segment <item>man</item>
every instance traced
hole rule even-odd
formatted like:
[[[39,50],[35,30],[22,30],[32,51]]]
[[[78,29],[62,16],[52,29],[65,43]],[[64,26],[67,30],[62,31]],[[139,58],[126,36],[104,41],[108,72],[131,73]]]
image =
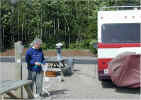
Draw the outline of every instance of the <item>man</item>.
[[[33,87],[35,82],[36,88],[36,94],[33,96],[37,97],[40,97],[42,95],[42,91],[43,75],[42,71],[41,62],[42,64],[44,60],[44,56],[42,50],[40,46],[41,46],[42,42],[40,39],[35,39],[33,42],[33,46],[27,50],[25,57],[28,67],[28,80],[32,80],[31,88],[33,92]]]

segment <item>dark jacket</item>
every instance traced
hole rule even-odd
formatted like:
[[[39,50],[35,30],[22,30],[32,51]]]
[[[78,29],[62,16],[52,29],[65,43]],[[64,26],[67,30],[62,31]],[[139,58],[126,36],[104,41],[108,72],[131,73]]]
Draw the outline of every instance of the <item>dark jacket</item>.
[[[43,63],[44,59],[44,55],[43,54],[42,49],[29,48],[26,53],[25,57],[28,67],[29,70],[36,71],[41,71],[42,69],[40,65],[40,67],[38,66],[39,67],[35,66],[35,62],[38,62]]]

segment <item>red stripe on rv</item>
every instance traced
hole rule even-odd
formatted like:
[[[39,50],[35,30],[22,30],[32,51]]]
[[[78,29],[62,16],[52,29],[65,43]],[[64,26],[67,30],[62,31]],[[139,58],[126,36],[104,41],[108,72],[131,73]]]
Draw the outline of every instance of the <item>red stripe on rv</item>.
[[[141,43],[98,43],[98,48],[115,48],[128,47],[140,47],[141,45]]]
[[[108,68],[108,63],[113,59],[111,58],[100,58],[102,59],[98,59],[98,70],[100,71],[105,69]]]

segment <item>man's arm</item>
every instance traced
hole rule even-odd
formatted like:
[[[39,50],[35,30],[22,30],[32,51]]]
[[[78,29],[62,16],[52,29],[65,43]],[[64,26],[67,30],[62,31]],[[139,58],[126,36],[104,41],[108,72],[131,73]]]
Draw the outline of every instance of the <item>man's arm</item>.
[[[43,50],[42,52],[42,62],[43,64],[47,63],[45,60]]]
[[[29,51],[26,52],[25,59],[28,65],[34,65],[35,62],[32,60],[31,59],[31,51],[27,50]]]

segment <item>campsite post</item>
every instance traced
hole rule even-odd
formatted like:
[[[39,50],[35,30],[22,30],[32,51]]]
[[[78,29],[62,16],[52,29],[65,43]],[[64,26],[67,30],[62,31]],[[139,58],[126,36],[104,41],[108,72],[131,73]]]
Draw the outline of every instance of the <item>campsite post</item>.
[[[15,72],[16,76],[16,80],[22,80],[22,58],[23,46],[21,41],[19,41],[15,43],[15,58],[16,70],[16,74]],[[17,95],[17,96],[21,97],[22,95],[22,89],[18,89],[16,93]]]

